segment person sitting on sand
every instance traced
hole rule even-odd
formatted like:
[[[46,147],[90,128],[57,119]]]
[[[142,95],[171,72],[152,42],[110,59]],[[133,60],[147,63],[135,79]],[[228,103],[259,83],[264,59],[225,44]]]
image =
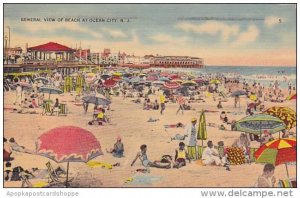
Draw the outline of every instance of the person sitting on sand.
[[[114,145],[114,148],[109,149],[111,150],[105,150],[109,153],[112,153],[114,157],[119,157],[117,158],[123,157],[124,150],[124,146],[121,140],[121,137],[119,136],[117,137],[117,141]]]
[[[270,188],[275,187],[276,179],[274,176],[275,166],[272,164],[268,164],[270,163],[266,164],[265,165],[263,170],[263,174],[259,176],[255,185],[255,187],[268,188]]]
[[[11,157],[12,152],[12,148],[10,144],[8,143],[6,138],[3,138],[4,142],[3,147],[3,161],[10,161],[14,159],[14,158]]]
[[[30,103],[29,108],[38,108],[38,104],[37,106],[36,102],[34,97],[31,101],[31,105]]]
[[[137,159],[141,159],[139,160],[141,161],[143,166],[145,167],[149,167],[164,168],[169,168],[171,167],[170,164],[164,165],[161,164],[154,161],[154,162],[149,161],[146,153],[147,151],[147,145],[144,144],[140,146],[140,149],[141,151],[137,153],[137,154],[134,160],[132,161],[131,166],[133,166]]]
[[[11,165],[11,163],[10,162],[6,162],[5,165],[4,169],[4,173],[3,177],[4,175],[4,180],[7,181],[9,181],[11,179],[12,175],[12,170],[13,172]]]
[[[159,105],[157,100],[156,99],[153,105],[153,109],[155,110],[159,110]]]
[[[224,123],[228,124],[228,118],[225,111],[222,111],[220,115],[220,120]]]
[[[188,158],[188,154],[186,149],[185,148],[185,144],[182,142],[180,142],[179,145],[179,149],[176,149],[175,152],[175,162],[173,166],[173,168],[181,168],[181,167],[186,165],[186,159],[188,159],[190,163],[192,161]]]
[[[206,165],[213,165],[222,166],[226,165],[226,161],[225,157],[224,157],[220,159],[220,157],[218,151],[215,149],[212,141],[208,141],[207,143],[207,147],[204,150],[202,156],[203,163]]]
[[[13,152],[14,151],[26,153],[30,153],[29,154],[35,153],[34,152],[30,150],[25,148],[24,146],[20,146],[15,140],[14,138],[10,138],[9,140],[9,144],[11,147]]]
[[[52,109],[52,112],[57,112],[58,114],[59,110],[59,101],[57,97],[54,105]]]

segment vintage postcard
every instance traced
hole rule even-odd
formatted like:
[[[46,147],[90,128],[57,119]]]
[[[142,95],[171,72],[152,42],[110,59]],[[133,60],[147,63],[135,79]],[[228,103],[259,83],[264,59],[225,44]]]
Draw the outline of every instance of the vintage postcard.
[[[293,188],[297,187],[296,166],[296,103],[297,99],[296,76],[296,4],[3,4],[3,94],[4,138],[3,161],[4,187],[83,188],[123,187],[128,188],[144,187],[149,188],[165,187],[230,188],[262,187],[279,188]]]

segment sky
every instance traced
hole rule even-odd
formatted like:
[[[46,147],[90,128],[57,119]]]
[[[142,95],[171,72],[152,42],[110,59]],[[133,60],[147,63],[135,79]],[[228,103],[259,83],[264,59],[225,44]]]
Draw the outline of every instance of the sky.
[[[20,46],[24,49],[27,42],[30,47],[50,42],[56,42],[74,48],[80,45],[84,49],[88,48],[95,52],[99,52],[106,48],[110,48],[112,52],[123,52],[140,56],[152,54],[182,56],[191,56],[203,58],[206,65],[259,66],[296,66],[296,6],[291,4],[159,4],[55,4],[4,4],[4,35],[8,34],[8,26],[10,27],[11,41],[10,47]],[[24,21],[23,18],[39,18],[39,22]],[[44,21],[44,18],[54,18],[56,21],[48,22]],[[79,19],[79,21],[65,21],[68,19]]]

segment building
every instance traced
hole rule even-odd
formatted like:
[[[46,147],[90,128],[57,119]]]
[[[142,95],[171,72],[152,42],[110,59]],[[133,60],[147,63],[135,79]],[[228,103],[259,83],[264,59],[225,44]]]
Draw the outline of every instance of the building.
[[[21,47],[17,47],[13,48],[5,48],[4,51],[4,64],[8,64],[9,63],[13,64],[18,63],[18,60],[21,60],[23,54],[22,53],[23,51]]]
[[[71,61],[75,59],[75,50],[66,46],[54,42],[50,42],[48,43],[32,47],[30,47],[27,49],[27,53],[29,58],[29,60],[36,61]]]
[[[155,56],[157,57],[153,57],[153,63],[150,64],[152,68],[153,67],[172,68],[180,67],[181,68],[202,68],[204,65],[203,59],[201,58],[185,56]]]

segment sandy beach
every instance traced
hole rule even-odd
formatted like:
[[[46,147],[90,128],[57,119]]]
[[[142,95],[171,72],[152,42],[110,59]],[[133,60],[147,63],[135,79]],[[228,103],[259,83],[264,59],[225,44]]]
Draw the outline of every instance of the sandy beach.
[[[142,105],[133,103],[131,98],[124,99],[120,96],[112,96],[111,110],[107,112],[112,122],[101,126],[87,124],[92,118],[94,105],[90,105],[88,112],[85,115],[82,106],[73,105],[74,97],[69,92],[62,95],[51,95],[51,99],[66,102],[69,112],[67,116],[41,116],[42,108],[38,109],[38,114],[22,114],[14,113],[10,110],[4,110],[4,138],[14,137],[17,143],[31,150],[35,151],[35,142],[40,135],[53,128],[61,126],[76,126],[90,131],[100,143],[104,154],[93,159],[93,161],[103,162],[114,164],[119,162],[120,166],[110,169],[98,167],[89,167],[86,163],[76,162],[70,163],[69,175],[75,179],[70,183],[71,187],[253,187],[258,177],[262,172],[264,164],[255,164],[231,165],[231,171],[226,171],[223,167],[199,165],[194,161],[179,169],[166,169],[150,168],[150,173],[137,173],[136,170],[143,167],[140,161],[136,162],[134,166],[129,166],[139,150],[140,145],[145,144],[149,147],[147,153],[150,160],[159,160],[162,155],[175,155],[175,151],[178,147],[179,141],[170,139],[177,133],[182,134],[186,133],[183,128],[171,128],[165,130],[164,125],[180,123],[188,125],[193,117],[199,118],[201,109],[218,111],[205,113],[206,123],[222,124],[219,117],[221,111],[227,111],[229,120],[238,120],[245,117],[247,97],[241,97],[241,108],[233,108],[235,98],[229,97],[227,102],[222,103],[224,109],[217,110],[217,102],[210,98],[205,98],[205,102],[189,103],[194,110],[186,111],[182,114],[175,115],[179,105],[175,103],[167,103],[165,112],[161,116],[158,110],[143,110]],[[12,157],[16,158],[12,162],[12,167],[21,166],[26,169],[34,168],[46,169],[46,163],[50,160],[54,167],[58,165],[66,167],[66,163],[58,164],[51,160],[42,156],[17,152],[13,152]],[[207,126],[208,140],[212,140],[216,146],[218,141],[224,141],[225,146],[231,146],[235,139],[239,137],[241,132],[230,130],[230,125],[225,125],[226,131],[213,127]],[[124,158],[116,158],[104,151],[114,145],[117,135],[121,136],[125,149]],[[266,109],[273,106],[281,106],[288,107],[296,111],[296,102],[293,100],[282,103],[264,102]],[[15,92],[4,92],[4,108],[13,108],[13,102],[15,98]],[[276,179],[286,179],[286,170],[284,165],[278,165],[275,170]],[[21,181],[4,182],[4,187],[21,187]],[[288,165],[290,178],[296,178],[296,165]],[[47,181],[47,179],[30,179],[31,183],[42,181]],[[251,147],[258,148],[259,142],[251,142]],[[160,120],[156,122],[146,122],[150,117]],[[125,181],[131,178],[142,178],[141,181]],[[159,99],[158,95],[150,95],[150,100]],[[241,112],[240,114],[234,114],[229,112]],[[278,138],[278,133],[273,136]],[[197,145],[202,145],[200,140]]]

